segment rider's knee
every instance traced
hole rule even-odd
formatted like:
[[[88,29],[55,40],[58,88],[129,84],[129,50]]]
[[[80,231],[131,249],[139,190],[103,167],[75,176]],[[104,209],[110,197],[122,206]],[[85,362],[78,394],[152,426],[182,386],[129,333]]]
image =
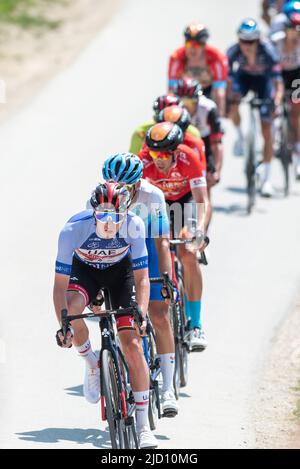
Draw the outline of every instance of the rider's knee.
[[[130,336],[132,337],[125,339],[123,337],[122,344],[122,348],[129,366],[134,366],[138,363],[143,352],[142,351],[141,345],[139,340],[138,337],[134,337]]]

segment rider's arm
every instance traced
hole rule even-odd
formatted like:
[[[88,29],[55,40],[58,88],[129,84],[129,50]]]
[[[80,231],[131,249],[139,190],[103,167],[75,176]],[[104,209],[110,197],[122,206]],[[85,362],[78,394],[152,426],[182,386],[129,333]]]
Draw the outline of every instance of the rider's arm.
[[[67,309],[66,293],[68,287],[74,250],[74,233],[72,224],[67,223],[60,234],[58,242],[58,250],[55,267],[55,277],[53,293],[53,298],[56,315],[59,322],[60,322],[61,309]]]
[[[155,238],[155,244],[158,258],[159,266],[159,270],[161,274],[165,272],[167,272],[168,273],[170,278],[172,278],[172,264],[170,251],[170,247],[169,238],[163,237],[158,237],[160,238]]]
[[[144,316],[146,316],[148,308],[150,293],[150,285],[148,273],[148,255],[145,238],[145,227],[143,222],[140,217],[134,216],[132,220],[133,225],[129,225],[129,230],[132,234],[130,239],[132,263],[136,290],[136,295],[138,304],[140,307]]]
[[[67,309],[67,305],[66,294],[68,288],[69,280],[70,277],[66,275],[56,273],[55,276],[53,292],[53,298],[55,310],[56,315],[59,323],[61,323],[61,313],[62,309]]]
[[[209,203],[205,173],[197,155],[195,152],[189,152],[190,167],[189,168],[189,178],[190,186],[193,198],[196,203],[197,209],[197,230],[202,231],[204,234],[206,227],[206,218],[207,210]]]
[[[271,76],[273,80],[274,90],[274,101],[275,107],[279,106],[282,103],[284,95],[284,85],[282,77],[282,68],[280,62],[279,57],[276,50],[273,46],[269,45],[268,44],[267,49],[271,56],[272,64],[271,72]]]
[[[178,80],[183,77],[186,60],[185,49],[186,48],[182,47],[178,49],[171,55],[169,62],[168,71],[168,92],[172,92],[178,81]]]
[[[226,55],[222,52],[214,48],[211,50],[215,57],[213,69],[213,75],[212,92],[213,98],[216,103],[219,110],[221,116],[225,116],[226,91],[227,82],[228,78],[228,60]]]
[[[150,285],[148,272],[148,268],[143,269],[134,270],[134,276],[136,291],[136,296],[137,302],[142,311],[143,316],[145,317],[147,313],[148,309],[149,300],[150,294]]]
[[[192,194],[193,198],[196,203],[197,211],[197,230],[202,232],[204,233],[206,232],[207,216],[206,218],[207,212],[207,208],[209,204],[208,194],[207,192],[207,188],[202,186],[203,187],[194,187],[192,190]]]
[[[222,142],[223,134],[224,133],[222,127],[221,119],[217,108],[213,107],[208,114],[207,120],[210,128],[210,141],[212,153],[213,155],[216,172],[220,175],[223,163],[223,146]]]

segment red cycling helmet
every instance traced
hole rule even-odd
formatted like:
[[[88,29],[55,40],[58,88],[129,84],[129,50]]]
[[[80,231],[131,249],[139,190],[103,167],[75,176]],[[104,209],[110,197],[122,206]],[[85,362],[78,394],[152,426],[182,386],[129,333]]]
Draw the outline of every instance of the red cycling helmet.
[[[179,80],[178,80],[174,88],[174,92],[175,94],[182,98],[186,98],[197,99],[202,95],[202,88],[199,82],[196,80],[192,78],[184,78]]]
[[[156,114],[157,114],[166,107],[174,105],[178,105],[180,103],[180,99],[176,96],[169,94],[165,94],[167,95],[162,95],[160,96],[154,101],[153,105],[153,109]]]
[[[173,105],[173,106],[166,107],[165,109],[160,112],[157,118],[157,122],[165,122],[165,121],[173,123],[178,125],[182,130],[184,132],[186,131],[188,127],[191,123],[191,118],[189,113],[186,109],[179,106],[177,106]]]
[[[186,41],[195,41],[199,43],[206,43],[209,37],[209,32],[207,28],[202,24],[198,23],[191,23],[185,28],[184,32],[184,36]]]
[[[300,31],[300,12],[292,12],[287,18],[286,26],[290,28],[293,28],[297,30],[298,31]]]
[[[117,212],[121,212],[127,210],[131,202],[131,197],[130,193],[125,186],[114,182],[106,182],[98,185],[92,194],[90,201],[91,204],[94,209],[105,204],[109,204],[113,206]]]

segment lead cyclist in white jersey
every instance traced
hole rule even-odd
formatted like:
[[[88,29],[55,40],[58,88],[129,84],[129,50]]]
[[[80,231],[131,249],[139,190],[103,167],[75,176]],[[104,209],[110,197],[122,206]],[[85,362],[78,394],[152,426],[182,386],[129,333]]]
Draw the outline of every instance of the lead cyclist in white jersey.
[[[56,263],[56,270],[53,296],[57,320],[61,320],[61,311],[66,308],[71,315],[80,315],[83,311],[96,297],[101,288],[108,289],[113,309],[130,307],[135,297],[145,319],[148,310],[149,294],[148,263],[144,224],[141,219],[128,211],[131,199],[130,193],[123,187],[115,183],[107,183],[98,185],[91,198],[92,210],[87,210],[72,217],[60,233]],[[138,334],[131,316],[117,318],[117,326],[124,353],[129,367],[131,384],[136,405],[136,426],[141,448],[153,448],[157,446],[157,442],[149,427],[148,416],[149,394],[149,373]],[[84,394],[89,403],[98,403],[100,396],[100,375],[97,357],[93,351],[89,338],[89,332],[84,320],[72,322],[72,327],[64,338],[62,328],[58,331],[56,337],[58,345],[69,348],[74,345],[79,355],[84,359],[86,366],[84,385]]]
[[[102,173],[104,180],[113,181],[125,184],[130,191],[132,196],[130,210],[141,218],[145,226],[148,255],[149,277],[160,277],[163,272],[167,272],[172,279],[172,266],[169,243],[170,227],[164,195],[161,190],[142,178],[143,165],[140,159],[132,153],[120,153],[107,158],[103,164]],[[158,355],[162,372],[163,381],[161,401],[164,417],[174,417],[178,412],[178,404],[175,398],[173,387],[173,379],[175,364],[175,351],[174,338],[170,321],[168,304],[164,301],[161,295],[161,285],[153,284],[150,287],[150,296],[149,311],[151,320],[155,329],[156,335]]]

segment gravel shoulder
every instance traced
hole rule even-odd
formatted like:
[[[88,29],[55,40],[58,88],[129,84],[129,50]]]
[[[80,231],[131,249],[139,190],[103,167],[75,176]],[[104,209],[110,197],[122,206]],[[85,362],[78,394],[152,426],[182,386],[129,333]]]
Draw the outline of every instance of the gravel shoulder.
[[[57,28],[22,28],[18,25],[0,23],[0,81],[5,83],[6,93],[5,102],[0,104],[0,122],[20,106],[26,103],[40,88],[46,82],[58,72],[67,67],[78,55],[89,42],[107,23],[117,10],[121,0],[59,0],[45,4],[42,11],[44,18],[51,22],[58,22]],[[42,12],[38,10],[37,15]]]
[[[256,447],[263,449],[300,449],[300,296],[291,314],[289,315],[280,328],[273,342],[271,351],[265,366],[261,383],[258,390],[254,416],[254,423],[256,434]]]

